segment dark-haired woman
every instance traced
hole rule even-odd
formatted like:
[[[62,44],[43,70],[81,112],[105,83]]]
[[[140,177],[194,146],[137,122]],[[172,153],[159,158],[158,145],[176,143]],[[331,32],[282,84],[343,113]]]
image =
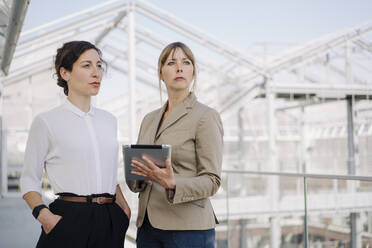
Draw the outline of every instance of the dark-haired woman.
[[[117,182],[118,151],[117,130],[117,119],[108,112],[96,108],[91,105],[91,96],[98,95],[103,72],[103,63],[100,50],[91,43],[84,41],[72,41],[65,44],[57,50],[55,61],[55,67],[58,78],[58,85],[64,88],[64,92],[67,96],[65,103],[58,107],[35,117],[30,130],[25,155],[23,172],[21,178],[21,188],[23,197],[30,207],[34,216],[42,224],[42,231],[36,247],[123,247],[125,235],[129,223],[130,209],[123,195]],[[54,193],[59,197],[46,208],[41,198],[41,179],[44,168]]]

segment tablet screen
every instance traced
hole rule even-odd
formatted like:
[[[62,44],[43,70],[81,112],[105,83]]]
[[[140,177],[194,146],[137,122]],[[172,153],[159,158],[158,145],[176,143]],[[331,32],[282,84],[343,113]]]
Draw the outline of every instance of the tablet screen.
[[[142,156],[145,155],[151,159],[157,166],[161,167],[165,167],[165,160],[168,156],[169,159],[171,155],[171,145],[155,145],[139,144],[134,145],[123,145],[123,156],[125,175],[126,180],[151,180],[145,177],[136,175],[131,173],[131,170],[136,170],[132,165],[131,167],[131,162],[132,158],[135,158],[145,164],[147,163],[142,160]]]

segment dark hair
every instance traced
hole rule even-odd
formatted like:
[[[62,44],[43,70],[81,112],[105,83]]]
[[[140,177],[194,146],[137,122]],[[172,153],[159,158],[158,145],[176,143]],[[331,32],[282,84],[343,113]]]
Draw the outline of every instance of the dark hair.
[[[67,97],[68,93],[68,86],[66,81],[61,77],[60,70],[61,67],[69,71],[72,71],[73,65],[83,53],[87,50],[92,49],[96,50],[100,58],[103,62],[105,64],[101,57],[103,53],[96,46],[91,43],[87,41],[72,41],[70,42],[64,43],[62,47],[57,49],[57,53],[55,57],[55,67],[57,78],[57,85],[64,88],[64,93]]]

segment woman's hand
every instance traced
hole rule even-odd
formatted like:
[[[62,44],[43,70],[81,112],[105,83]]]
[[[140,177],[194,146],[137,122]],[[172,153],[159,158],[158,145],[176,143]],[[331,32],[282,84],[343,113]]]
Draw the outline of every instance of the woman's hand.
[[[57,223],[61,220],[62,216],[56,215],[51,212],[48,208],[43,208],[40,212],[40,213],[37,219],[41,223],[46,234],[47,234],[55,227]]]
[[[143,154],[142,159],[146,162],[147,166],[141,162],[133,158],[130,164],[138,170],[132,170],[131,173],[141,176],[147,177],[152,179],[157,182],[162,186],[167,189],[175,189],[176,185],[175,179],[172,166],[168,157],[165,161],[165,168],[160,168],[152,161],[147,157]]]
[[[116,199],[115,203],[119,205],[120,208],[124,211],[128,218],[129,220],[131,217],[131,210],[123,194],[122,193],[121,189],[119,185],[117,185],[116,188]]]

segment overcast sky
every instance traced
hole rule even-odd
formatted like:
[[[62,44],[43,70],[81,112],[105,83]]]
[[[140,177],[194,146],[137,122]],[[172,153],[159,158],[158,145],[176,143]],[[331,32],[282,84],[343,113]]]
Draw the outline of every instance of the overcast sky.
[[[290,43],[300,43],[315,39],[331,32],[335,32],[367,22],[372,20],[372,0],[322,0],[254,0],[191,0],[183,1],[155,0],[150,2],[158,7],[167,11],[189,23],[202,29],[234,46],[244,49],[257,42]],[[100,0],[31,0],[24,26],[24,31],[50,21],[106,1]]]

